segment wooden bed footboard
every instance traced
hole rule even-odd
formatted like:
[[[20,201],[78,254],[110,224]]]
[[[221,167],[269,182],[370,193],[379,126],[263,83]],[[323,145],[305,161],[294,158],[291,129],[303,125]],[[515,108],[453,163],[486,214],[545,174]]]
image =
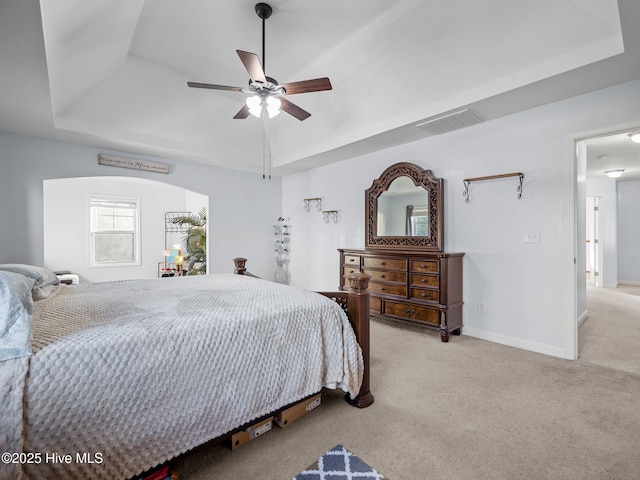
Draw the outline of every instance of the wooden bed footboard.
[[[368,283],[370,278],[367,274],[356,272],[346,276],[350,288],[345,292],[317,292],[339,303],[346,312],[355,333],[363,354],[364,370],[363,381],[359,393],[355,399],[350,399],[349,394],[345,395],[345,400],[352,405],[361,408],[366,408],[374,402],[374,398],[370,390],[370,328]],[[234,258],[235,274],[257,277],[246,270],[246,258]]]

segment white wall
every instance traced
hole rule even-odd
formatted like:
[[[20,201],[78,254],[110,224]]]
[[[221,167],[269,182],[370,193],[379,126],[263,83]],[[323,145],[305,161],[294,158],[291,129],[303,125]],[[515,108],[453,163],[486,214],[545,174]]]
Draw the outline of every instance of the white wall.
[[[136,156],[131,154],[8,133],[0,131],[0,263],[14,262],[44,266],[43,183],[44,179],[103,176],[120,176],[158,180],[208,196],[209,234],[208,265],[212,273],[233,271],[232,258],[242,256],[248,258],[248,269],[258,275],[271,278],[276,270],[272,249],[273,224],[281,214],[281,182],[279,178],[264,181],[260,175],[245,173],[175,160]],[[167,175],[98,165],[97,157],[101,153],[132,158],[142,158],[169,164],[171,173]]]
[[[640,285],[640,215],[638,207],[640,206],[640,181],[621,181],[617,183],[618,197],[618,278],[620,283]]]
[[[602,251],[602,262],[600,274],[602,278],[602,286],[615,288],[618,284],[618,234],[617,193],[616,180],[611,178],[588,178],[586,182],[586,196],[601,197],[600,212],[601,213],[602,231],[601,245]]]
[[[572,304],[576,282],[574,223],[575,172],[571,136],[640,118],[640,81],[623,85],[541,107],[471,127],[286,177],[283,181],[283,209],[293,225],[291,264],[292,284],[314,289],[333,289],[339,284],[338,248],[362,248],[364,244],[364,191],[383,170],[397,162],[413,162],[445,179],[445,251],[464,251],[464,333],[482,338],[565,358],[576,358],[575,339],[576,306]],[[469,204],[463,203],[463,178],[512,172],[525,172],[523,197],[518,201],[516,191],[518,177],[471,184]],[[341,209],[342,219],[338,224],[323,224],[320,213],[304,211],[302,199],[316,196],[324,197],[324,209]],[[540,232],[540,244],[523,243],[527,232]],[[481,301],[487,305],[487,313],[478,313],[477,303]]]
[[[158,262],[163,260],[162,252],[165,247],[165,211],[196,211],[209,204],[206,196],[164,183],[145,179],[121,177],[92,177],[45,180],[43,193],[44,205],[44,266],[52,270],[70,270],[79,275],[81,280],[90,282],[139,278],[156,278]],[[133,266],[107,266],[91,267],[89,247],[89,199],[91,195],[99,195],[138,198],[140,202],[140,264]],[[177,244],[184,234],[176,234]],[[186,207],[189,199],[190,206]]]

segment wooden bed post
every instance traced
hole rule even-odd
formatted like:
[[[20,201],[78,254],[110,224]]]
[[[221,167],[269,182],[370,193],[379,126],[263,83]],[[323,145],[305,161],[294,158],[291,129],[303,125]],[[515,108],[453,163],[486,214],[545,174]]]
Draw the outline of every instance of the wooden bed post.
[[[239,257],[240,258],[235,258],[233,259],[235,267],[234,272],[235,274],[239,274],[241,275],[245,273],[246,271],[246,263],[247,259]]]
[[[374,402],[374,398],[370,390],[370,314],[369,306],[370,298],[368,288],[368,284],[370,276],[364,273],[356,272],[346,276],[349,285],[348,294],[348,315],[355,332],[357,340],[362,350],[364,366],[364,372],[363,379],[360,391],[355,399],[351,399],[347,393],[345,400],[350,404],[359,408],[365,408],[369,406]]]
[[[258,278],[258,277],[247,271],[246,266],[245,267],[247,260],[246,258],[239,257],[233,259],[235,267],[234,272],[234,274],[236,274]]]

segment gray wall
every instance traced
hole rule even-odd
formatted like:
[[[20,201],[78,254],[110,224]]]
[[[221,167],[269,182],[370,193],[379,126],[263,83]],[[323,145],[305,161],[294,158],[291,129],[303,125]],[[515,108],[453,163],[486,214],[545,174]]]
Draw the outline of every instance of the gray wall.
[[[211,272],[232,272],[234,257],[243,256],[249,259],[247,267],[258,275],[271,278],[275,270],[272,248],[272,226],[282,212],[280,179],[263,180],[260,174],[251,174],[179,161],[136,156],[129,154],[8,133],[0,131],[0,263],[17,262],[44,266],[43,215],[43,179],[95,176],[126,176],[159,180],[209,196],[209,219],[210,231],[209,264]],[[170,164],[170,174],[166,175],[98,165],[98,156],[101,152],[129,158],[141,158]]]
[[[618,198],[617,206],[618,210],[618,282],[625,283],[640,285],[640,181],[622,181],[617,184]]]

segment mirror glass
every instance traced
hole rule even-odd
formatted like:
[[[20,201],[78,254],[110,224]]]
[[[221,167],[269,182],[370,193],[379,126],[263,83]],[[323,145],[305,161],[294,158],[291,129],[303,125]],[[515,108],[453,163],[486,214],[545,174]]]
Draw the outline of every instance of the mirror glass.
[[[429,194],[427,190],[421,186],[416,186],[411,178],[404,176],[399,176],[391,182],[388,189],[377,198],[377,236],[416,236],[429,237],[429,213],[428,204]]]

